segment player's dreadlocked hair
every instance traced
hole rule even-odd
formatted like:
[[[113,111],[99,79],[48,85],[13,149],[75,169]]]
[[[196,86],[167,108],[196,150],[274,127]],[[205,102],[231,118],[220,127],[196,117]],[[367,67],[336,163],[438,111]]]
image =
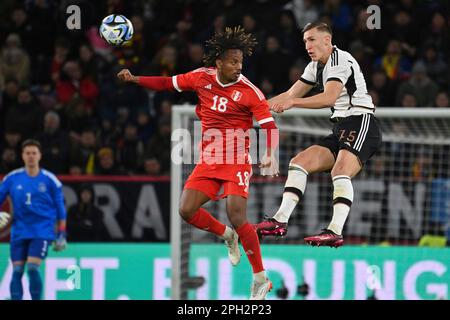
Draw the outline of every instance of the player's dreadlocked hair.
[[[207,54],[204,56],[203,60],[206,67],[215,66],[215,60],[224,54],[227,50],[232,49],[240,49],[243,53],[244,56],[250,56],[253,52],[253,48],[257,43],[255,37],[250,33],[245,33],[243,28],[239,26],[234,28],[226,27],[224,32],[216,32],[214,36],[210,40],[206,41],[206,46],[209,50]]]

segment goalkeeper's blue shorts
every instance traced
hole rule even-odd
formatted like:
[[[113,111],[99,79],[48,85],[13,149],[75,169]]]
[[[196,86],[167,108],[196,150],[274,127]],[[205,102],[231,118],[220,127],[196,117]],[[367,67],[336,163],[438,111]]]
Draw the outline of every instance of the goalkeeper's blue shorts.
[[[46,258],[48,251],[49,244],[51,243],[51,240],[39,239],[21,239],[19,240],[11,241],[10,246],[10,254],[12,262],[19,261],[26,261],[28,257],[34,257],[42,259]]]

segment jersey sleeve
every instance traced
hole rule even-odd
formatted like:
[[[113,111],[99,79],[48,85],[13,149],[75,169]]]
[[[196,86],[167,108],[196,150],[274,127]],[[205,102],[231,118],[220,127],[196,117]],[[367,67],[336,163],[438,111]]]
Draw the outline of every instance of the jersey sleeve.
[[[274,120],[270,111],[270,108],[264,95],[256,86],[252,85],[251,90],[249,90],[250,94],[249,105],[250,110],[257,122],[261,125],[270,122]]]
[[[324,82],[333,81],[338,81],[345,85],[352,72],[352,63],[348,61],[342,57],[337,55],[332,54],[330,67],[328,71],[327,77]]]
[[[57,220],[66,220],[67,215],[66,210],[64,204],[64,200],[62,188],[62,184],[54,175],[50,180],[50,181],[52,196],[55,206],[57,213]]]
[[[9,175],[6,175],[0,185],[0,206],[2,205],[9,193],[10,177]]]
[[[202,77],[204,68],[200,68],[193,71],[183,74],[172,76],[172,82],[174,87],[178,92],[187,91],[195,91],[197,88],[197,84],[200,78]]]
[[[314,71],[314,66],[312,60],[305,68],[303,73],[301,77],[300,76],[300,81],[301,81],[307,84],[312,85],[314,86],[316,83],[316,74]]]

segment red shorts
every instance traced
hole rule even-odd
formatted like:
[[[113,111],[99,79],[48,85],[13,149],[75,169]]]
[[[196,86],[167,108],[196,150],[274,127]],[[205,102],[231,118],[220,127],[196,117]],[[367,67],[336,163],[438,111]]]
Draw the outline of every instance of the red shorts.
[[[206,164],[197,164],[185,184],[184,189],[192,189],[200,191],[208,196],[211,200],[216,200],[227,197],[229,195],[238,195],[248,199],[249,180],[252,174],[252,168],[250,164],[241,164],[237,165],[223,164],[210,165]],[[223,185],[223,192],[220,196],[218,193],[221,189]]]

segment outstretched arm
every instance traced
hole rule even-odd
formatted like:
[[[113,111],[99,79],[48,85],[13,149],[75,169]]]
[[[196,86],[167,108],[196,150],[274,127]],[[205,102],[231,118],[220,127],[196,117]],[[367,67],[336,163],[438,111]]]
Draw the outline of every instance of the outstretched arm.
[[[302,98],[291,98],[279,103],[277,103],[272,106],[272,110],[279,113],[289,109],[293,107],[315,109],[330,107],[334,106],[337,99],[341,93],[343,88],[343,84],[338,81],[328,81],[325,86],[324,92],[310,97]]]
[[[152,90],[158,91],[169,90],[175,90],[172,79],[172,77],[148,76],[136,76],[132,74],[128,69],[123,69],[116,75],[119,79],[125,82],[129,82],[134,83]]]
[[[313,88],[313,85],[309,84],[306,83],[300,80],[299,80],[294,83],[291,88],[284,92],[268,100],[268,103],[271,108],[275,105],[277,105],[286,101],[289,99],[296,98],[301,98]]]

